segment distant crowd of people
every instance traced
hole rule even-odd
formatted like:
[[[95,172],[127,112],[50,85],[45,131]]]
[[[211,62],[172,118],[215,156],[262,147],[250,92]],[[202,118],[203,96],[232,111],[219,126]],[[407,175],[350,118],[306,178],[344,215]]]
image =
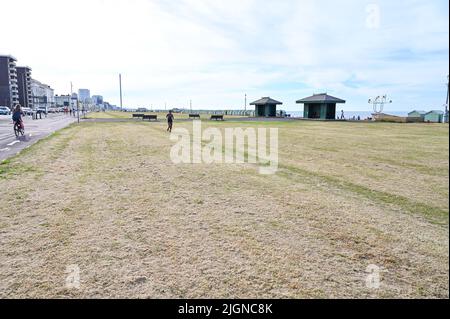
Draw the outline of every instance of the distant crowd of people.
[[[65,115],[69,115],[75,117],[79,116],[78,115],[78,110],[75,108],[69,108],[67,107],[63,109],[63,111]],[[87,114],[87,110],[84,107],[79,110],[81,116],[85,116]]]
[[[356,115],[352,117],[351,116],[350,120],[355,121],[361,121],[362,119],[360,115],[356,116]],[[345,113],[343,109],[341,112],[341,116],[336,118],[338,119],[336,120],[346,120]],[[367,118],[364,120],[369,120],[369,121],[373,119],[371,118]]]

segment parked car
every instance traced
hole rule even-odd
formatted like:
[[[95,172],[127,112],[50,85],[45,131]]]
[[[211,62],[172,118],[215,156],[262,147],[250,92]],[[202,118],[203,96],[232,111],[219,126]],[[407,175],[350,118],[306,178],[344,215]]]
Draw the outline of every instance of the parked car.
[[[29,116],[33,115],[33,110],[31,108],[27,108],[26,107],[22,108],[22,111],[24,115],[28,115]]]
[[[4,106],[0,106],[0,115],[11,115],[11,111],[8,107]]]

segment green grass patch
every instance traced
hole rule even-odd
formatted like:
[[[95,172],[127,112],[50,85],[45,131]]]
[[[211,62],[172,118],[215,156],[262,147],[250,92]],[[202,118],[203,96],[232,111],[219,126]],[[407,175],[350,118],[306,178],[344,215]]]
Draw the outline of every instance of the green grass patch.
[[[39,169],[31,165],[24,164],[9,160],[7,160],[0,163],[0,180],[5,180],[12,179],[16,178],[22,174],[26,173],[35,172],[39,172]]]
[[[312,184],[317,185],[317,182],[325,183],[330,186],[335,187],[341,190],[347,191],[375,202],[387,205],[394,205],[407,212],[413,214],[417,214],[422,216],[432,223],[442,225],[448,225],[449,221],[449,212],[445,210],[422,203],[417,202],[406,197],[376,190],[334,177],[312,172],[296,167],[284,165],[280,165],[280,168],[287,170],[283,175],[290,178],[295,178],[295,174],[308,178],[303,180]]]

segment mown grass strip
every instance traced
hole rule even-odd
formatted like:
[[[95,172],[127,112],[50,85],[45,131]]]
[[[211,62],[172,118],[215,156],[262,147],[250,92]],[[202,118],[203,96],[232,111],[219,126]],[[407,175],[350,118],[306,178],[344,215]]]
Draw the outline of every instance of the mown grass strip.
[[[360,185],[333,177],[316,173],[296,167],[285,165],[280,165],[281,169],[285,170],[284,175],[285,177],[292,178],[297,174],[310,179],[318,180],[327,184],[366,198],[372,201],[388,205],[394,205],[411,214],[418,214],[424,217],[431,223],[441,225],[449,225],[449,212],[440,208],[417,202],[403,196],[393,194],[368,188],[368,187]]]
[[[6,160],[0,163],[0,180],[5,180],[9,179],[16,178],[22,174],[24,173],[35,172],[39,172],[38,168],[33,166],[19,163],[12,162],[8,160]]]
[[[449,212],[443,209],[414,201],[406,197],[376,190],[331,176],[320,174],[296,167],[287,165],[279,164],[281,171],[277,174],[292,179],[295,174],[308,178],[310,180],[302,180],[305,182],[309,182],[309,184],[325,183],[329,185],[352,193],[378,203],[386,205],[394,205],[411,214],[421,215],[431,223],[444,226],[449,224]],[[246,161],[248,158],[247,145],[246,145],[244,154]],[[224,145],[222,148],[223,155],[227,151]],[[208,143],[202,142],[202,146],[204,146]]]
[[[20,162],[19,160],[28,154],[32,153],[39,149],[45,143],[56,138],[60,138],[60,142],[56,144],[51,155],[50,155],[52,159],[56,159],[59,154],[67,147],[70,141],[74,135],[72,134],[69,136],[63,136],[64,131],[66,131],[74,127],[74,124],[71,125],[55,132],[44,138],[38,141],[26,148],[22,150],[17,154],[7,159],[0,162],[0,180],[4,180],[12,178],[16,178],[22,174],[31,172],[36,173],[41,173],[43,172],[42,168],[24,163]]]

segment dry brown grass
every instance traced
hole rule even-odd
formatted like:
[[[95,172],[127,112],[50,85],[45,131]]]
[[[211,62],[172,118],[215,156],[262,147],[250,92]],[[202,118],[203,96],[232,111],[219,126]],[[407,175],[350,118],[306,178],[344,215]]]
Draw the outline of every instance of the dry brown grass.
[[[273,176],[258,175],[256,165],[173,165],[169,159],[170,142],[163,123],[87,123],[64,130],[28,150],[0,167],[1,196],[0,201],[0,297],[175,298],[320,298],[448,297],[449,264],[448,199],[448,126],[293,122],[289,123],[207,123],[219,127],[260,125],[280,128],[280,172]],[[366,289],[366,267],[371,264],[383,267],[382,286],[377,290]],[[77,264],[81,270],[81,290],[65,289],[66,265]]]

